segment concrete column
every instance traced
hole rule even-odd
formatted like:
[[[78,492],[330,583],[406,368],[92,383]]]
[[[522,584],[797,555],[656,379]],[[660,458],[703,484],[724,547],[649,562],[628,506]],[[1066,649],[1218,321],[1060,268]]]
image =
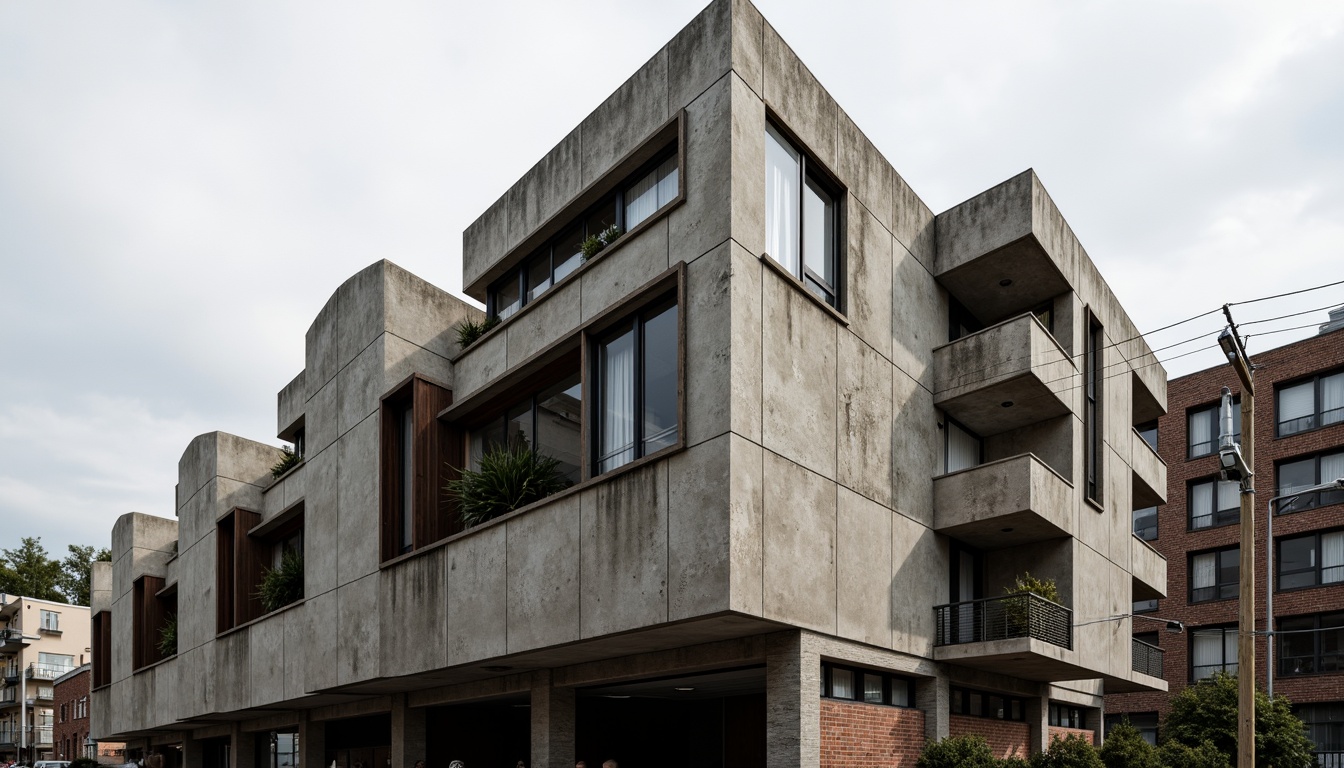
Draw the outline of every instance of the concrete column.
[[[426,713],[424,709],[407,707],[405,694],[393,696],[393,705],[391,715],[391,768],[413,768],[415,761],[426,760]]]
[[[1103,742],[1104,732],[1104,708],[1084,708],[1084,727],[1093,732],[1094,738],[1094,745],[1100,747]]]
[[[204,743],[189,736],[184,734],[182,738],[182,764],[183,768],[202,768],[205,762],[204,753]]]
[[[916,706],[924,715],[926,741],[939,741],[948,737],[950,733],[950,683],[944,676],[930,679],[922,679],[916,682]]]
[[[531,718],[531,768],[573,768],[575,760],[575,689],[553,686],[550,670],[540,670],[533,673],[530,714]]]
[[[313,721],[305,719],[299,726],[299,765],[303,768],[326,768],[326,724],[322,721]]]
[[[231,768],[266,768],[256,765],[257,743],[257,738],[264,738],[266,734],[259,734],[243,731],[240,725],[235,723],[232,728],[230,747]]]
[[[1048,749],[1049,743],[1048,706],[1048,698],[1043,696],[1025,698],[1025,716],[1029,729],[1028,741],[1029,753],[1033,755]]]
[[[773,634],[767,638],[766,681],[766,731],[768,768],[815,768],[820,762],[820,656],[803,648],[801,631]]]

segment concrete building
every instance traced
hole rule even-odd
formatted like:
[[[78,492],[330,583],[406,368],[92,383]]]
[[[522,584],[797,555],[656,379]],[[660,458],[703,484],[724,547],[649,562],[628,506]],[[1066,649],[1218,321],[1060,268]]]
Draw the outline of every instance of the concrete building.
[[[1152,616],[1183,621],[1188,631],[1180,635],[1163,633],[1161,623],[1135,622],[1135,635],[1165,649],[1165,676],[1173,694],[1218,670],[1237,671],[1240,500],[1235,485],[1218,482],[1216,457],[1219,427],[1213,419],[1222,386],[1229,386],[1239,398],[1241,388],[1230,366],[1218,366],[1170,381],[1170,411],[1146,430],[1169,467],[1167,503],[1135,511],[1135,532],[1152,543],[1171,563],[1169,596],[1134,606]],[[1340,527],[1344,493],[1308,494],[1282,507],[1274,520],[1274,631],[1279,632],[1274,655],[1274,691],[1293,701],[1326,765],[1344,765],[1344,537]],[[1337,332],[1342,326],[1326,324],[1317,336],[1251,355],[1256,365],[1257,589],[1258,631],[1267,629],[1269,570],[1265,506],[1272,497],[1344,476],[1344,333]],[[1128,719],[1154,738],[1170,704],[1170,694],[1147,692],[1106,697],[1110,720]],[[1257,641],[1256,677],[1263,687],[1271,667],[1266,639]],[[1240,435],[1239,407],[1234,431]]]
[[[273,478],[277,447],[217,432],[196,437],[180,459],[175,520],[129,513],[112,530],[113,563],[95,570],[93,733],[167,765],[447,765],[569,766],[615,758],[645,765],[795,766],[911,763],[926,738],[983,732],[1001,754],[1039,751],[1054,733],[1096,733],[1105,691],[1166,689],[1164,681],[1133,661],[1131,602],[1165,594],[1166,561],[1130,531],[1132,509],[1164,501],[1167,469],[1133,428],[1164,413],[1166,376],[1031,170],[934,216],[749,2],[716,0],[482,214],[464,234],[464,290],[501,322],[463,350],[454,329],[483,313],[388,262],[378,262],[343,283],[307,330],[305,367],[278,395],[277,435],[301,448],[302,462]],[[465,528],[442,487],[492,445],[521,440],[558,461],[566,489],[495,519]],[[302,552],[302,588],[288,606],[257,598],[263,573]],[[1003,596],[1027,572],[1057,585],[1057,599]],[[171,625],[175,647],[154,643]]]
[[[54,681],[90,659],[89,608],[32,598],[0,595],[0,664],[4,671],[4,684],[0,691],[0,759],[33,760],[50,758],[53,752],[54,698]]]

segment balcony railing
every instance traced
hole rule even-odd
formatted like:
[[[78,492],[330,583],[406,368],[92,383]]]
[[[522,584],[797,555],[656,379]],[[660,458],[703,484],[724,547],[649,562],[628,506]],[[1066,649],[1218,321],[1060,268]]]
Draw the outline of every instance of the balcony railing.
[[[1163,665],[1164,651],[1158,647],[1134,638],[1132,642],[1132,656],[1131,667],[1133,671],[1159,679],[1163,679]]]
[[[31,726],[24,728],[10,726],[8,727],[0,727],[0,744],[8,744],[17,745],[22,742],[29,746],[38,745],[51,745],[53,737],[53,726]]]
[[[29,665],[26,671],[26,677],[30,680],[53,680],[75,669],[70,665],[59,665],[35,663]]]
[[[0,694],[0,704],[10,704],[17,703],[18,697],[18,692],[16,688],[12,687],[6,687]]]
[[[1320,768],[1344,768],[1344,750],[1319,750],[1314,752],[1316,760],[1316,765]]]
[[[1025,594],[990,598],[950,604],[935,607],[936,634],[935,645],[941,646],[1023,638],[1037,639],[1067,649],[1071,649],[1072,613],[1070,609],[1034,594]]]

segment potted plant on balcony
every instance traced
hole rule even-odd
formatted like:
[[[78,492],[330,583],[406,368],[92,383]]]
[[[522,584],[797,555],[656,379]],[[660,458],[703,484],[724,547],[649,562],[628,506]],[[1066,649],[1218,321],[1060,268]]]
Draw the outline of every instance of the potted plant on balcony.
[[[1004,614],[1006,637],[1018,637],[1031,636],[1032,624],[1031,595],[1035,595],[1057,604],[1060,598],[1055,579],[1033,577],[1028,571],[1016,578],[1015,583],[1005,587]]]
[[[302,457],[297,454],[288,446],[281,447],[282,453],[281,459],[276,464],[271,467],[270,471],[273,477],[278,478],[296,466],[302,461]]]
[[[466,527],[474,526],[522,507],[564,489],[567,484],[556,459],[539,453],[522,441],[513,441],[508,445],[490,447],[481,457],[478,469],[462,468],[458,478],[445,484],[445,491],[458,502],[460,519]]]
[[[157,646],[161,658],[167,658],[177,653],[177,617],[175,614],[167,617],[166,621],[159,630],[159,639]]]
[[[303,556],[299,551],[295,550],[284,553],[277,567],[266,569],[262,577],[257,594],[264,611],[269,613],[291,604],[303,598],[304,569]]]
[[[469,318],[465,319],[456,326],[455,331],[460,349],[465,350],[496,326],[500,322],[498,316],[479,320]]]

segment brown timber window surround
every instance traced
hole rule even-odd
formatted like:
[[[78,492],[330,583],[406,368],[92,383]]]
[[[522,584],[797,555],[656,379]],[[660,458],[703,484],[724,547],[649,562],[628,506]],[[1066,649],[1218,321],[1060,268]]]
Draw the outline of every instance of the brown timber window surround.
[[[258,593],[268,570],[279,567],[284,555],[289,552],[296,552],[302,557],[304,553],[304,504],[299,502],[262,524],[261,515],[251,510],[236,508],[217,524],[216,610],[217,633],[223,633],[263,617],[267,612]]]
[[[380,524],[381,560],[386,561],[433,543],[461,530],[461,526],[443,486],[451,479],[449,467],[462,466],[463,440],[460,430],[438,418],[438,414],[452,403],[451,390],[416,373],[382,398],[380,410]]]
[[[162,633],[167,624],[176,617],[177,605],[175,589],[163,595],[165,579],[146,574],[135,580],[133,587],[133,614],[132,647],[133,669],[138,670],[175,654],[175,649],[166,655],[161,647]]]
[[[111,656],[111,631],[112,617],[110,611],[100,611],[92,616],[91,637],[91,687],[95,689],[110,684]]]

